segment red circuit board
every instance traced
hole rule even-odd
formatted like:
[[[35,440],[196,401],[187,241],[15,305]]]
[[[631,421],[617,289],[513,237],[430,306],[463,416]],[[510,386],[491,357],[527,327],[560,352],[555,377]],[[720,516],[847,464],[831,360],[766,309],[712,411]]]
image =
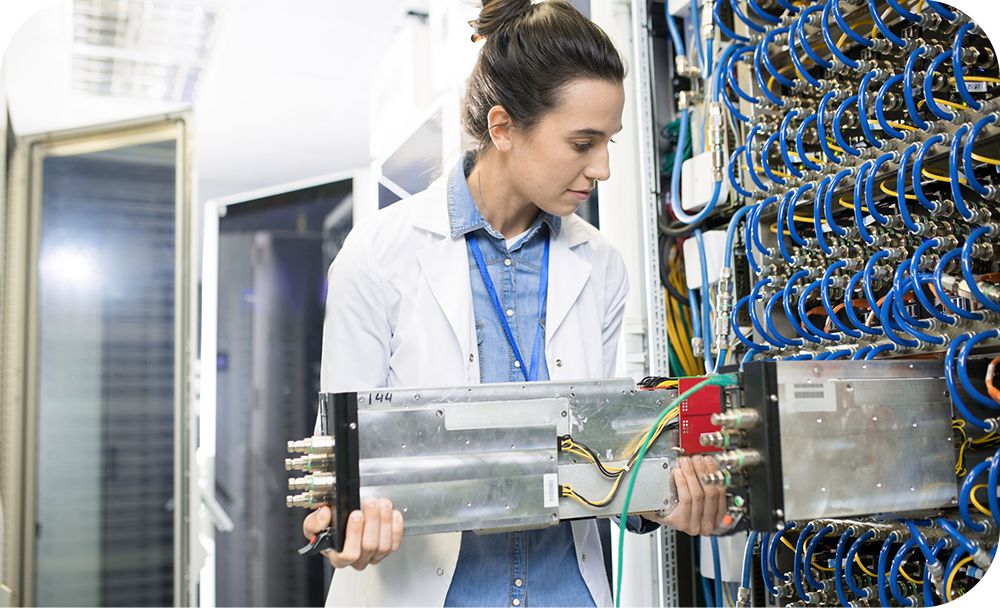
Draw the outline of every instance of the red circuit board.
[[[682,402],[679,407],[680,446],[686,455],[722,451],[718,448],[702,446],[699,441],[701,434],[719,431],[721,427],[711,424],[710,417],[713,413],[720,413],[722,409],[722,392],[720,386],[706,386],[698,391]],[[701,382],[704,378],[683,378],[678,380],[678,392],[682,393]]]

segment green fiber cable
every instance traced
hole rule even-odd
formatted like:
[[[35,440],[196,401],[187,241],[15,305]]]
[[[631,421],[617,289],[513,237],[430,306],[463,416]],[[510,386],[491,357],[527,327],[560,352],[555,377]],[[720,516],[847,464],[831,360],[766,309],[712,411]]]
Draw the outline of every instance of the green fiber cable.
[[[623,571],[623,549],[628,511],[638,471],[642,463],[652,439],[651,432],[644,440],[640,448],[637,459],[629,473],[629,482],[626,493],[619,523],[619,548],[617,564],[618,569],[615,599],[616,608],[620,607],[622,577]],[[682,401],[706,386],[730,386],[738,383],[738,379],[735,373],[713,375],[680,394],[662,412],[651,428],[656,428],[668,414],[677,408]]]

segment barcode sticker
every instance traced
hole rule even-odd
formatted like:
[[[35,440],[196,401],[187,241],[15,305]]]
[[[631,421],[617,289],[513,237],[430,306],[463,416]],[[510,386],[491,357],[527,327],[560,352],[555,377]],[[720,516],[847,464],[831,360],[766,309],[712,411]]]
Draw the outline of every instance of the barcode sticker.
[[[782,385],[785,403],[794,410],[803,412],[826,411],[836,411],[835,387],[828,383],[794,383]]]
[[[967,88],[971,92],[982,93],[987,91],[987,82],[970,82],[966,81]]]
[[[559,490],[557,474],[543,474],[543,504],[544,508],[549,508],[558,507],[559,501]]]

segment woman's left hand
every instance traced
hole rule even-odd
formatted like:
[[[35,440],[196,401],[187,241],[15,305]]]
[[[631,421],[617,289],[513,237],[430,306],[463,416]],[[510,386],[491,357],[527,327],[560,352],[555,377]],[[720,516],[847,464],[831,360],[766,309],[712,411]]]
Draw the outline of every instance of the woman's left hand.
[[[703,485],[700,479],[719,470],[713,458],[697,455],[693,457],[682,457],[678,459],[678,466],[673,469],[678,501],[673,511],[665,517],[658,516],[655,512],[643,513],[642,517],[691,535],[712,535],[719,528],[727,510],[725,487],[718,485]]]

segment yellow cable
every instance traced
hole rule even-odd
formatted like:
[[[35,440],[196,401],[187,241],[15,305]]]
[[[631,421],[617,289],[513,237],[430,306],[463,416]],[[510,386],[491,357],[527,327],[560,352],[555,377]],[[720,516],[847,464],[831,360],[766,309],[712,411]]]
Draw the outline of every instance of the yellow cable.
[[[933,98],[934,101],[940,105],[948,107],[959,110],[964,110],[968,108],[968,106],[937,98]],[[922,105],[926,104],[926,99],[920,99],[917,104],[918,108]]]
[[[922,581],[919,581],[913,578],[908,574],[903,569],[902,565],[900,565],[898,570],[901,576],[902,576],[910,582],[916,585],[923,585]]]
[[[969,82],[973,82],[1000,83],[1000,78],[993,77],[977,76],[966,76],[963,81]],[[956,84],[956,79],[953,77],[948,79],[951,84]]]
[[[882,181],[880,185],[880,190],[886,194],[894,197],[898,197],[898,192],[890,189],[887,185],[890,182],[886,181]],[[904,194],[906,199],[914,200],[918,197],[914,194]]]
[[[978,484],[973,486],[970,493],[970,499],[975,508],[979,511],[984,515],[992,517],[992,511],[984,506],[977,500],[976,495],[976,491],[981,488],[988,488],[987,484]]]
[[[945,597],[946,601],[952,601],[954,598],[952,592],[952,588],[955,577],[962,567],[972,561],[972,557],[968,556],[959,561],[953,569],[947,580]]]
[[[945,175],[934,173],[926,169],[922,169],[922,175],[926,177],[937,181],[948,182],[950,183],[952,181],[950,177]],[[968,183],[965,177],[959,177],[959,184],[965,185]]]
[[[862,570],[868,576],[873,578],[877,578],[876,574],[865,567],[861,560],[859,555],[855,552],[855,562]]]
[[[853,210],[854,209],[854,205],[845,199],[844,198],[840,198],[838,202],[841,207]]]
[[[983,156],[973,152],[972,157],[975,160],[986,163],[996,166],[1000,166],[1000,160]]]

